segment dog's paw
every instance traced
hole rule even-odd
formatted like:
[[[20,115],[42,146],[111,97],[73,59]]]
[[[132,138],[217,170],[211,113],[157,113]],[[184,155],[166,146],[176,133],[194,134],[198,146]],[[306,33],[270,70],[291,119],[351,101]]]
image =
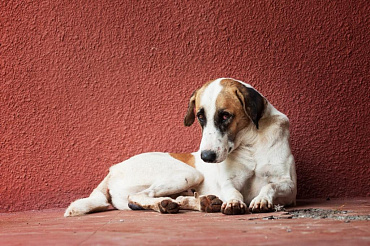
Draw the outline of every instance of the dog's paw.
[[[219,212],[221,211],[221,207],[223,202],[216,196],[212,195],[208,195],[206,196],[200,196],[200,210],[204,212],[210,213]]]
[[[249,205],[249,210],[252,212],[269,212],[273,211],[273,206],[272,199],[271,199],[266,196],[263,196],[259,195],[253,199]]]
[[[233,199],[233,200],[228,201],[227,203],[223,203],[221,208],[221,212],[224,214],[229,215],[233,215],[246,214],[244,213],[248,212],[247,207],[245,203],[241,201]]]
[[[64,217],[70,217],[83,215],[87,213],[88,212],[83,206],[79,200],[78,200],[74,202],[70,204],[70,205],[66,210],[64,214]]]
[[[165,199],[158,203],[158,206],[161,213],[171,213],[169,214],[177,213],[179,211],[180,207],[178,203],[173,201],[169,199]]]
[[[64,214],[65,217],[70,217],[83,215],[88,213],[95,212],[104,211],[108,209],[110,205],[109,203],[100,201],[97,204],[96,199],[96,197],[87,197],[89,198],[85,198],[79,199],[71,203],[69,207],[66,210]]]

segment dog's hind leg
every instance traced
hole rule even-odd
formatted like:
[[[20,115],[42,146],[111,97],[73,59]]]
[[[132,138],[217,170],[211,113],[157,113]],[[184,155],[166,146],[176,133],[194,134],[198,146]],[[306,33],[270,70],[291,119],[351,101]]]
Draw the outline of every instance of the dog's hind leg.
[[[204,195],[198,196],[200,195],[196,192],[195,192],[193,197],[191,196],[180,196],[176,198],[176,200],[180,205],[181,209],[193,210],[205,212],[210,213],[219,212],[221,211],[221,207],[223,202],[216,196],[212,195]]]
[[[191,188],[198,185],[203,180],[203,176],[200,173],[191,171],[190,173],[185,171],[180,174],[175,175],[170,178],[162,178],[154,183],[148,188],[140,192],[133,194],[128,197],[128,205],[131,209],[135,210],[142,209],[150,209],[158,212],[165,213],[177,213],[181,207],[179,202],[169,197],[170,195],[178,194]]]
[[[180,208],[179,203],[169,197],[160,197],[156,198],[152,197],[149,197],[147,193],[143,193],[142,192],[132,195],[130,195],[128,199],[128,206],[133,210],[152,210],[163,213],[176,213],[178,212]]]
[[[110,201],[110,197],[108,189],[108,182],[110,175],[108,174],[105,178],[98,186],[98,187],[93,190],[89,197],[85,198],[79,199],[71,203],[69,207],[66,210],[64,214],[65,217],[75,216],[82,215],[87,213],[94,212],[103,211],[108,209],[110,204],[109,201]]]

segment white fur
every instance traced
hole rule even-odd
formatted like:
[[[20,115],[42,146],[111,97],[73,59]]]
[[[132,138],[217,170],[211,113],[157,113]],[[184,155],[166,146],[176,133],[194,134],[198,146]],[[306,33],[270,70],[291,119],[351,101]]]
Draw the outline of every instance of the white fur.
[[[229,143],[218,132],[212,120],[208,121],[207,125],[204,129],[201,144],[198,152],[192,153],[195,158],[195,168],[188,165],[172,157],[167,153],[147,153],[135,156],[123,162],[111,167],[108,175],[90,195],[89,197],[77,200],[68,207],[64,215],[69,216],[81,215],[89,212],[106,210],[110,204],[119,209],[128,209],[128,202],[137,204],[146,209],[161,211],[160,202],[166,199],[179,204],[180,208],[200,210],[199,196],[187,197],[180,196],[175,200],[168,197],[193,188],[201,195],[215,195],[224,201],[223,209],[231,209],[236,206],[246,208],[248,203],[250,209],[256,211],[266,211],[272,208],[274,204],[287,205],[295,204],[296,190],[296,176],[294,159],[290,151],[289,142],[288,118],[268,103],[263,116],[259,122],[258,131],[252,123],[238,133],[233,143],[233,151],[228,154]],[[212,119],[216,111],[215,101],[222,88],[219,79],[209,85],[205,90],[200,102],[205,109],[207,119]],[[217,151],[220,163],[206,163],[201,160],[200,155],[201,150],[212,150]],[[250,85],[240,82],[247,86],[251,87]]]

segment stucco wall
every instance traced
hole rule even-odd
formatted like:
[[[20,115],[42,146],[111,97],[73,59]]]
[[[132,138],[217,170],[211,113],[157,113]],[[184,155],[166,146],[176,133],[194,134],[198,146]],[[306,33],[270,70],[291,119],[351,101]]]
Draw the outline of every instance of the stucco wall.
[[[182,123],[189,97],[193,90],[211,78],[234,77],[252,84],[291,119],[291,144],[296,160],[299,186],[298,198],[370,196],[369,111],[369,21],[370,5],[368,1],[262,1],[119,1],[103,0],[96,1],[0,1],[0,34],[0,212],[67,206],[73,199],[88,195],[107,173],[108,167],[135,154],[146,151],[196,151],[200,140],[199,126],[185,128]]]

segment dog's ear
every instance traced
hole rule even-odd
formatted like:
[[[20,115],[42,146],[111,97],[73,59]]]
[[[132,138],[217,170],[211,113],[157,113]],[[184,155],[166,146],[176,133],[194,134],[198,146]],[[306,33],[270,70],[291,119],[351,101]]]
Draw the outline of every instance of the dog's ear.
[[[195,102],[197,91],[196,89],[192,94],[190,98],[186,115],[184,119],[184,125],[187,126],[191,126],[193,123],[195,119],[195,115],[194,110],[195,106]]]
[[[241,103],[242,104],[246,114],[252,121],[258,130],[259,125],[258,124],[258,123],[264,112],[266,103],[267,102],[265,98],[258,93],[255,89],[240,84],[237,89],[236,92],[238,98]]]

